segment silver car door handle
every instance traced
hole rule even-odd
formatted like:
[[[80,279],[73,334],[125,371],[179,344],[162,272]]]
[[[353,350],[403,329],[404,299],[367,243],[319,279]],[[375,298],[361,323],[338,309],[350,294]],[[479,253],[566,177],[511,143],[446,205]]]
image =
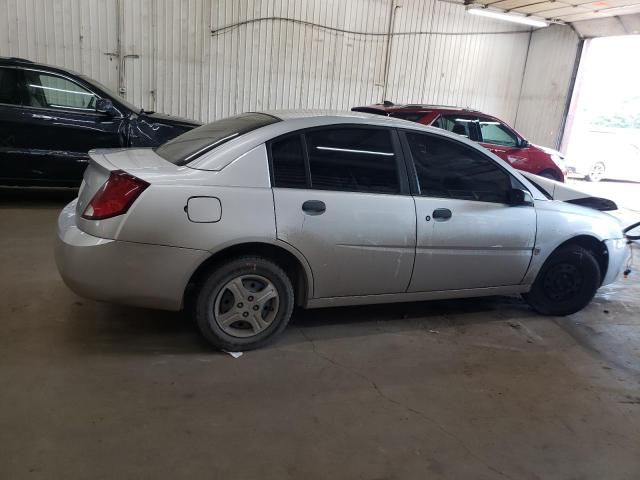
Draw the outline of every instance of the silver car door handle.
[[[326,211],[326,205],[323,201],[315,200],[306,200],[302,205],[302,210],[306,213],[310,215],[320,215]]]
[[[36,119],[49,120],[53,120],[56,118],[51,116],[39,114],[34,114],[33,113],[32,118]]]
[[[432,216],[434,220],[439,221],[445,221],[449,220],[452,216],[452,211],[446,208],[438,208],[433,211]]]

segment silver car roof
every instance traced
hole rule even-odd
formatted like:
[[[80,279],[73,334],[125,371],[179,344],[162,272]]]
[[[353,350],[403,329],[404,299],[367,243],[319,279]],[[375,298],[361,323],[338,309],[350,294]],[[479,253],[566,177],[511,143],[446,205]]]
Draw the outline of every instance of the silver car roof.
[[[259,112],[279,118],[281,121],[270,124],[247,133],[236,138],[205,154],[188,164],[189,168],[201,170],[217,171],[221,170],[236,159],[258,146],[276,137],[299,130],[316,127],[346,124],[379,126],[426,132],[463,143],[491,157],[527,186],[537,199],[547,199],[528,180],[506,162],[474,142],[460,135],[439,128],[433,127],[402,119],[362,112],[344,111],[310,110],[275,110]]]
[[[253,130],[226,143],[189,163],[190,168],[205,170],[218,171],[243,154],[259,145],[279,136],[292,132],[308,128],[344,124],[353,124],[392,127],[425,131],[452,138],[460,141],[464,138],[443,130],[409,121],[380,115],[359,112],[343,111],[283,110],[281,111],[266,111],[260,112],[280,119],[281,121]],[[467,142],[474,147],[472,142]]]

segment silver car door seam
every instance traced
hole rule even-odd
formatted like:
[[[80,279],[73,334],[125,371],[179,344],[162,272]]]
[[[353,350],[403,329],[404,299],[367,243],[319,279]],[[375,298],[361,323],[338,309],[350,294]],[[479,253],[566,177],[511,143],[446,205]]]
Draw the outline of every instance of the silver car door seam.
[[[527,267],[523,276],[520,281],[520,284],[524,284],[525,279],[531,267],[533,260],[534,255],[536,250],[538,237],[538,214],[536,206],[536,201],[534,200],[532,208],[534,209],[535,217],[536,218],[535,225],[535,230],[533,246],[531,249],[531,253],[529,263]]]
[[[414,194],[411,196],[413,203],[415,224],[414,235],[415,242],[414,243],[414,248],[413,263],[410,276],[409,281],[405,290],[406,294],[409,290],[410,286],[412,282],[415,271],[415,267],[417,254],[418,242],[418,218],[416,202]]]

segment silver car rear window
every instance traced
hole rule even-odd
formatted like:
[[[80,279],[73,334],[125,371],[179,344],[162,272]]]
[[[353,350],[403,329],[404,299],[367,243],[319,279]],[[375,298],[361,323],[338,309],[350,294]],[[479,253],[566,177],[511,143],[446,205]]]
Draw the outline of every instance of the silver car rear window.
[[[171,140],[156,148],[155,152],[166,160],[176,165],[186,165],[201,155],[231,140],[256,129],[281,121],[282,120],[269,114],[250,112],[222,119],[202,126],[189,131]]]

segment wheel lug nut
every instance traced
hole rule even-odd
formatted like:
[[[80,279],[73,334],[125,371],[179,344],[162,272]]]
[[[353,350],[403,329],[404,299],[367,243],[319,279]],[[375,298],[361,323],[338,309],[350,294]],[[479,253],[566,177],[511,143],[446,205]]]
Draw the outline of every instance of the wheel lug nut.
[[[253,301],[254,299],[254,297],[253,296],[249,296],[248,299],[249,301]]]
[[[248,318],[249,313],[247,312],[245,312],[241,315],[246,318],[247,316]]]
[[[258,305],[254,305],[253,307],[253,311],[254,309],[255,311],[259,310],[259,306]]]
[[[237,304],[238,309],[239,308],[242,308],[243,307],[243,303],[241,302]]]

